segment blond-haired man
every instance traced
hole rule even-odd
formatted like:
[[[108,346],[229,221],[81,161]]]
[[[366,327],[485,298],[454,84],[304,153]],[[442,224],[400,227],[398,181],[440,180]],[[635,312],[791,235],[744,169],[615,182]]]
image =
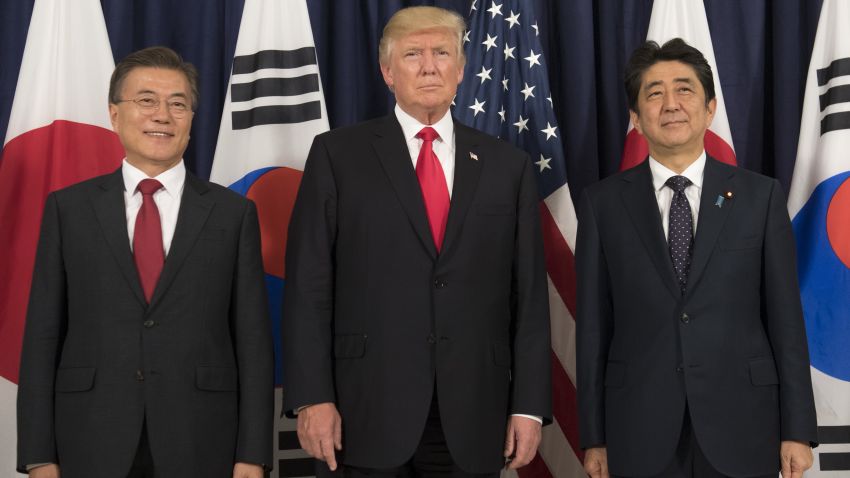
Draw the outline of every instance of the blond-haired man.
[[[546,284],[535,179],[528,156],[503,142],[454,122],[448,110],[463,75],[462,37],[466,26],[459,14],[433,7],[413,7],[396,12],[385,28],[379,52],[382,75],[398,104],[389,116],[318,136],[314,141],[290,225],[287,258],[288,279],[284,310],[284,410],[298,414],[298,432],[303,448],[335,469],[340,461],[347,476],[388,475],[496,475],[509,458],[509,468],[524,466],[533,458],[540,439],[541,423],[550,421],[549,331]]]

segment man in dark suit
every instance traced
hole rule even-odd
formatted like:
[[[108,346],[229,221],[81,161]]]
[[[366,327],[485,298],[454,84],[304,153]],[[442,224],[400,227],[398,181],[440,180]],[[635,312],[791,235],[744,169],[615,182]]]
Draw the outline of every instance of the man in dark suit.
[[[398,11],[385,27],[379,54],[383,79],[395,94],[397,106],[389,116],[318,136],[313,142],[290,224],[283,326],[284,410],[298,413],[298,434],[303,448],[335,469],[340,460],[346,476],[419,474],[469,476],[498,474],[508,456],[514,469],[532,460],[541,436],[541,422],[550,420],[550,344],[546,282],[535,178],[528,156],[507,144],[453,121],[448,109],[463,74],[462,36],[466,25],[458,14],[434,7],[414,7]]]
[[[704,153],[704,136],[714,114],[716,103],[711,68],[701,53],[678,38],[661,45],[649,41],[633,53],[625,72],[632,124],[649,142],[649,160],[586,189],[581,202],[577,246],[578,290],[577,344],[580,443],[586,449],[585,469],[593,478],[613,476],[702,477],[775,477],[781,466],[783,477],[798,477],[812,464],[811,446],[817,439],[806,339],[797,283],[794,242],[781,185],[775,180],[718,162]]]
[[[258,478],[271,463],[273,412],[273,358],[262,270],[257,216],[252,202],[188,173],[182,161],[198,96],[196,70],[168,48],[156,47],[134,52],[117,65],[110,84],[109,107],[111,121],[127,155],[119,170],[50,194],[47,198],[33,279],[22,354],[18,403],[18,468],[34,477],[93,478],[138,477],[211,477]]]

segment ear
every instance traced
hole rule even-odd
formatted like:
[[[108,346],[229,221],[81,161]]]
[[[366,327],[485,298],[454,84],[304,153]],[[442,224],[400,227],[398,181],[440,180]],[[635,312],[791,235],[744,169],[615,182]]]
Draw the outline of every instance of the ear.
[[[394,83],[393,74],[391,68],[387,65],[381,64],[380,67],[383,78],[386,84],[391,91],[394,91]]]
[[[717,102],[716,97],[709,101],[707,108],[707,122],[706,127],[710,127],[714,118],[716,110]]]
[[[639,120],[639,114],[635,111],[630,109],[629,114],[630,120],[634,128],[642,135],[643,135]]]
[[[118,123],[119,107],[117,104],[111,103],[109,105],[109,115],[112,128],[115,133],[119,133],[118,127]]]
[[[463,62],[459,62],[458,67],[457,83],[458,85],[462,82],[464,75],[465,63]]]

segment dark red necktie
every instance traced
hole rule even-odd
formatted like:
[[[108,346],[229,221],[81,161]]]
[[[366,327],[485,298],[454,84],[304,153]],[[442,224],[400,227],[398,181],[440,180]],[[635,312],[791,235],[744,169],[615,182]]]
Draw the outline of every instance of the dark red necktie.
[[[152,195],[163,187],[159,181],[152,179],[143,179],[136,188],[142,195],[142,204],[138,212],[136,219],[133,240],[134,259],[146,300],[150,302],[164,263],[164,254],[161,223],[158,209]]]
[[[425,127],[416,135],[423,141],[417,161],[416,174],[419,181],[433,238],[438,252],[441,250],[449,209],[450,200],[445,176],[439,160],[433,150],[433,141],[440,136],[432,127]]]

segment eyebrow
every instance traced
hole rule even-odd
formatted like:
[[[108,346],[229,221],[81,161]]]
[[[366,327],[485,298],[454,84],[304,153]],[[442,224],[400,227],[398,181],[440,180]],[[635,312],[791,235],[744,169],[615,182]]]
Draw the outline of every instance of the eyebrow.
[[[690,78],[686,77],[680,78],[674,78],[672,83],[685,83],[690,85],[694,85],[694,81]],[[643,88],[646,90],[659,85],[661,85],[664,83],[660,80],[650,82]]]
[[[154,91],[148,89],[144,89],[137,92],[136,95],[143,95],[148,94],[152,95],[156,95],[158,94]],[[189,96],[186,93],[182,92],[178,92],[168,95],[169,98],[177,97],[186,98]]]

